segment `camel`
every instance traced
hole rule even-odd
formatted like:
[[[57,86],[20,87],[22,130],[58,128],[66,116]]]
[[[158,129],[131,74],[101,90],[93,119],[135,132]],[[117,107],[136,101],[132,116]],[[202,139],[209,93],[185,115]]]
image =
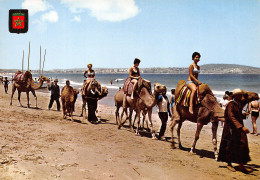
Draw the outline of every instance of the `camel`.
[[[183,149],[180,138],[180,131],[183,121],[188,120],[192,122],[197,123],[197,128],[194,141],[190,151],[191,153],[195,153],[195,147],[197,142],[199,138],[200,133],[204,125],[207,125],[210,121],[212,124],[212,140],[215,158],[216,160],[218,156],[217,145],[217,137],[216,139],[218,125],[218,121],[224,121],[224,110],[222,109],[214,96],[213,92],[207,84],[200,84],[199,87],[199,95],[201,103],[194,107],[194,113],[190,115],[188,107],[183,106],[182,103],[175,104],[173,111],[172,122],[170,126],[171,136],[171,147],[175,150],[173,130],[176,124],[178,124],[177,132],[179,147],[181,149]],[[180,80],[176,88],[175,95],[175,102],[178,98],[181,88],[187,84],[184,80]],[[256,96],[252,94],[252,97]]]
[[[89,90],[87,89],[89,88],[85,88],[85,93],[83,94],[82,92],[82,102],[83,100],[82,108],[82,112],[83,118],[82,123],[90,124],[89,123],[91,122],[87,121],[89,120],[85,121],[86,119],[86,108],[87,98],[89,98],[90,94]],[[98,87],[99,92],[100,90],[100,96],[99,94],[98,100],[99,100],[107,96],[108,92],[108,88],[106,87],[102,87],[102,89],[99,83],[97,83]],[[91,81],[90,84],[92,83]]]
[[[119,121],[122,121],[122,119],[125,112],[127,117],[127,110],[122,112],[121,117],[120,119],[119,115],[119,111],[121,107],[123,107],[124,91],[125,90],[122,89],[118,90],[114,97],[115,104],[116,108],[115,114],[116,118],[116,125],[119,125]],[[147,113],[147,109],[143,109],[145,110],[141,110],[141,112],[143,116],[143,122],[141,127],[139,128],[144,129],[144,127],[145,117]],[[134,123],[137,117],[137,113],[134,119],[133,125],[134,127]],[[147,128],[149,128],[148,126],[148,122],[146,120]],[[123,121],[122,124],[124,124]],[[120,128],[120,126],[117,127]]]
[[[29,92],[31,91],[33,95],[35,97],[36,105],[37,108],[37,97],[35,93],[35,90],[40,89],[42,86],[44,81],[49,81],[49,78],[48,78],[43,75],[41,75],[38,83],[33,83],[35,82],[31,79],[33,78],[28,78],[25,82],[17,81],[19,80],[14,80],[12,87],[12,92],[10,105],[12,105],[12,101],[14,93],[16,90],[17,88],[18,92],[18,99],[21,107],[22,105],[20,99],[21,92],[26,92],[27,96],[27,105],[28,109],[30,107],[29,100]]]
[[[148,118],[150,122],[150,127],[151,131],[152,139],[156,139],[154,129],[153,131],[153,126],[151,117],[152,113],[152,109],[156,104],[156,95],[167,87],[163,85],[158,83],[154,84],[154,92],[152,95],[151,90],[151,82],[147,80],[143,79],[139,79],[138,82],[137,92],[135,94],[134,99],[131,99],[129,93],[125,94],[124,98],[125,104],[123,107],[124,108],[122,113],[126,112],[128,106],[130,110],[129,117],[129,121],[130,131],[134,132],[138,135],[141,135],[139,134],[140,120],[140,114],[141,110],[147,110],[148,114]],[[137,121],[137,125],[136,132],[134,130],[131,122],[133,110],[136,110]],[[120,120],[119,123],[119,129],[122,125],[121,121]]]
[[[61,97],[63,112],[63,118],[66,119],[67,115],[68,112],[71,117],[72,122],[73,120],[73,112],[75,108],[75,103],[77,98],[77,94],[79,94],[79,91],[76,89],[74,89],[70,86],[64,86],[61,92]]]

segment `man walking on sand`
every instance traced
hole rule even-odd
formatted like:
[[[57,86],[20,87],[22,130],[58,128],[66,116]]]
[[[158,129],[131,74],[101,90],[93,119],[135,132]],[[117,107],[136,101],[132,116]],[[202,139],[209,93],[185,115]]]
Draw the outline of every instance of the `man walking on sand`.
[[[8,84],[10,83],[8,79],[7,78],[6,76],[4,81],[3,82],[6,95],[8,91]]]
[[[235,89],[233,92],[233,101],[229,102],[226,108],[225,113],[225,122],[220,145],[218,161],[227,162],[227,168],[231,171],[236,171],[236,170],[231,163],[238,163],[239,165],[238,170],[243,172],[248,173],[252,172],[252,169],[248,168],[249,167],[243,166],[250,160],[248,142],[246,134],[250,131],[245,127],[243,123],[243,119],[245,119],[245,115],[242,114],[243,103],[247,94],[245,94],[241,89]]]
[[[60,104],[59,100],[60,96],[60,89],[58,85],[57,86],[58,80],[59,79],[55,79],[54,81],[54,85],[53,82],[50,87],[48,84],[48,90],[51,91],[51,97],[48,108],[50,110],[52,106],[54,101],[56,101],[57,105],[57,110],[60,111]]]

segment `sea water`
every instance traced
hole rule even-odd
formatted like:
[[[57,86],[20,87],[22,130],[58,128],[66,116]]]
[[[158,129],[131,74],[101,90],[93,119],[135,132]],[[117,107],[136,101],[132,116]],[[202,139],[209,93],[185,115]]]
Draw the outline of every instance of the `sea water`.
[[[226,91],[233,91],[233,89],[238,88],[249,91],[253,92],[260,93],[260,74],[203,74],[199,74],[199,81],[203,83],[207,83],[212,89],[214,94],[220,102],[225,92]],[[170,95],[171,89],[176,88],[177,84],[179,80],[187,80],[189,74],[142,74],[142,78],[149,80],[152,84],[157,83],[161,83],[167,87],[167,94]],[[102,86],[106,86],[109,91],[109,96],[114,96],[119,87],[123,87],[124,81],[128,76],[128,74],[96,74],[96,80],[99,81]],[[70,80],[70,84],[75,88],[80,89],[82,85],[85,78],[83,74],[67,74],[43,74],[46,76],[53,79],[58,78],[60,83],[58,83],[61,87],[65,85],[66,80]],[[109,105],[115,104],[113,102],[105,102]]]

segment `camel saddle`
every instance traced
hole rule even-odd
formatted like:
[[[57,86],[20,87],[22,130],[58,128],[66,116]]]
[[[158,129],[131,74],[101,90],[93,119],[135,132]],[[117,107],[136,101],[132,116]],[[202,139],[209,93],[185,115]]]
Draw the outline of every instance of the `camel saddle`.
[[[146,87],[149,92],[151,93],[151,82],[148,80],[141,78],[139,79],[138,80],[136,90],[137,93],[139,94],[142,88],[145,87]],[[131,96],[131,92],[132,94],[134,84],[131,82],[131,78],[129,76],[125,81],[123,88],[124,92],[124,94],[128,95],[126,96]]]
[[[85,93],[89,91],[92,84],[93,84],[97,87],[100,92],[101,90],[101,85],[100,84],[97,80],[93,79],[95,80],[91,80],[88,84],[87,81],[84,83],[81,89],[81,93],[82,95],[86,95],[87,94]]]
[[[125,94],[129,95],[130,96],[133,90],[133,85],[135,85],[131,82],[131,78],[129,77],[125,80],[123,88]]]
[[[182,105],[183,106],[188,107],[190,103],[191,90],[187,87],[186,82],[187,81],[182,80],[181,79],[178,83],[177,87],[175,91],[175,103],[178,104]],[[197,93],[195,94],[194,103],[196,106],[200,101],[198,93],[199,89],[199,88],[197,88]]]
[[[25,73],[20,72],[22,71],[17,71],[14,75],[14,76],[13,80],[17,83],[27,83],[25,82],[29,79],[27,78],[32,76],[31,75],[30,72],[26,71]],[[26,77],[27,76],[29,77]]]

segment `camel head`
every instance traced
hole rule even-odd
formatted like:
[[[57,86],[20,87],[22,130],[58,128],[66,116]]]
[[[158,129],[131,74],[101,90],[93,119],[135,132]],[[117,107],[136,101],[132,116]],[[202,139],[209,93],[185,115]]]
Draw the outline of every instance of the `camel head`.
[[[225,121],[224,116],[224,111],[220,106],[215,97],[210,94],[206,94],[203,98],[201,102],[202,106],[207,108],[207,109],[211,111],[211,115],[212,119],[217,120],[215,121],[219,120],[224,122]]]
[[[73,89],[75,95],[78,94],[79,94],[79,90],[77,89]]]
[[[259,95],[257,93],[253,92],[246,92],[245,99],[246,97],[247,102],[250,102],[255,100],[259,100]]]
[[[250,92],[243,90],[242,89],[243,95],[242,100],[242,104],[245,105],[250,102],[255,100],[259,100],[259,95],[258,94],[254,92]]]
[[[103,96],[107,96],[108,92],[108,88],[106,87],[102,87],[101,91],[102,95]]]
[[[207,84],[203,83],[204,84],[199,85],[199,92],[202,97],[206,96],[208,94],[212,95],[213,97],[214,95],[211,89]]]
[[[51,80],[47,77],[43,75],[42,74],[39,78],[40,80],[45,81],[49,81]]]
[[[160,93],[165,90],[166,90],[166,86],[159,83],[155,83],[154,86],[154,93],[158,94],[159,93]]]

